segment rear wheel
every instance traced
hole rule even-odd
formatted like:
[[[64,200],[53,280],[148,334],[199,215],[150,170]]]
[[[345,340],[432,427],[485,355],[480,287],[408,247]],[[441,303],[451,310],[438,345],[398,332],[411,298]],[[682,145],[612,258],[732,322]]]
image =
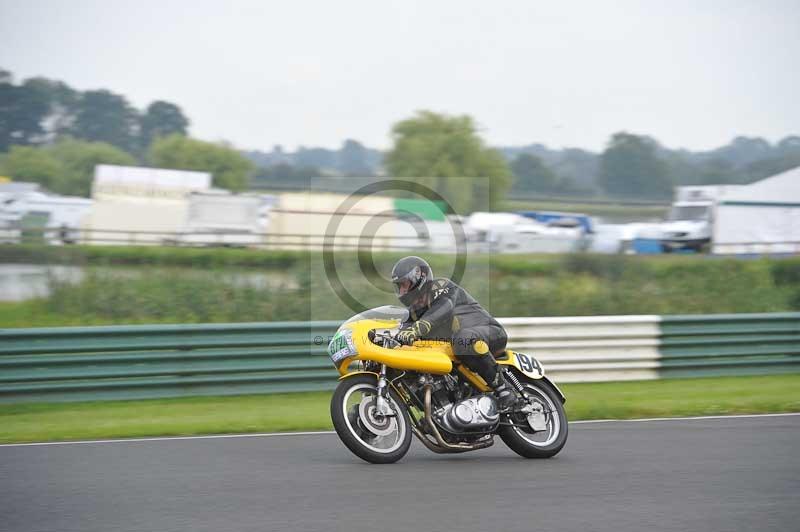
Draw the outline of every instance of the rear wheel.
[[[540,380],[533,381],[523,380],[521,382],[533,404],[533,411],[514,413],[509,416],[512,426],[507,425],[501,426],[498,432],[502,440],[516,453],[526,458],[549,458],[555,455],[562,449],[566,442],[568,433],[567,417],[560,399],[558,395],[547,382]]]
[[[331,417],[337,434],[350,451],[367,462],[376,463],[393,463],[402,458],[408,451],[411,441],[410,421],[406,408],[395,392],[390,387],[386,393],[384,412],[378,406],[377,379],[374,375],[363,374],[347,378],[338,385],[331,399]]]

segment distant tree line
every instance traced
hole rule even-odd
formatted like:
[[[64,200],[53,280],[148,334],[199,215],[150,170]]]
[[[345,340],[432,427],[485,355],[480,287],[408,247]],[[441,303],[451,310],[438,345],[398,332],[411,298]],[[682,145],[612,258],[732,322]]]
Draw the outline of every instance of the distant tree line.
[[[709,151],[669,150],[650,137],[626,132],[614,133],[602,154],[575,148],[552,150],[541,144],[491,149],[478,134],[473,118],[422,111],[394,125],[390,133],[395,144],[386,154],[348,138],[338,150],[302,147],[291,154],[278,145],[270,152],[241,152],[226,144],[205,142],[187,137],[189,121],[177,104],[158,100],[139,111],[125,97],[105,89],[78,91],[62,82],[35,76],[16,85],[10,72],[0,69],[0,173],[16,180],[40,183],[55,192],[88,196],[95,164],[132,164],[212,172],[215,186],[237,191],[248,187],[302,189],[313,179],[330,178],[330,184],[345,184],[347,177],[389,176],[414,178],[419,184],[432,187],[463,209],[485,208],[508,195],[606,197],[667,200],[676,185],[703,184],[746,184],[800,165],[800,136],[790,136],[773,145],[761,138],[737,137],[728,145]],[[488,177],[485,188],[476,188],[477,180],[464,187],[464,177]]]
[[[125,97],[105,89],[78,91],[62,82],[35,76],[16,85],[10,72],[0,69],[0,174],[16,180],[39,183],[53,192],[68,195],[89,196],[95,165],[100,164],[141,165],[165,168],[213,172],[215,186],[241,191],[248,186],[255,166],[233,147],[187,138],[189,121],[178,105],[165,101],[155,101],[141,111],[133,107]]]
[[[554,150],[540,144],[518,147],[504,147],[496,149],[508,164],[513,182],[508,190],[514,197],[535,196],[599,197],[663,200],[671,198],[674,185],[747,184],[800,165],[800,136],[788,136],[774,145],[761,138],[736,137],[729,144],[713,150],[702,152],[668,149],[649,136],[620,132],[611,137],[604,151],[600,153],[574,148]],[[249,152],[245,155],[258,165],[256,180],[260,185],[291,188],[318,176],[398,176],[398,165],[391,164],[393,150],[385,154],[365,147],[355,141],[348,140],[339,151],[319,148],[302,148],[290,154],[278,146],[271,152]],[[428,160],[419,152],[416,156],[419,164],[413,165],[415,177],[435,176],[441,172],[442,160]],[[429,149],[451,151],[458,146],[458,127],[451,131],[453,143],[437,144],[420,131],[418,136]],[[417,119],[433,122],[455,118],[424,111]],[[472,174],[467,165],[458,164],[457,168],[466,176]]]
[[[142,154],[156,137],[176,134],[186,135],[189,121],[178,106],[166,101],[155,101],[141,111],[134,108],[125,97],[104,89],[79,91],[62,82],[39,77],[30,78],[15,86],[11,72],[0,70],[0,151],[5,152],[12,145],[33,146],[50,143],[59,137],[66,136],[91,142],[104,142],[132,154]]]
[[[551,150],[540,144],[519,148],[501,148],[516,177],[511,193],[547,194],[571,196],[607,196],[623,198],[668,199],[675,185],[748,184],[800,165],[800,136],[788,136],[773,145],[761,138],[737,137],[725,146],[707,152],[693,152],[686,150],[671,150],[662,146],[652,137],[622,132],[613,135],[603,152],[599,154],[577,149]]]
[[[298,184],[313,178],[322,177],[366,177],[380,175],[384,153],[378,150],[367,148],[354,139],[346,139],[338,150],[300,147],[296,152],[286,152],[281,145],[275,146],[271,152],[255,151],[244,152],[245,156],[258,166],[253,182],[255,186],[264,188],[275,187],[295,188]]]

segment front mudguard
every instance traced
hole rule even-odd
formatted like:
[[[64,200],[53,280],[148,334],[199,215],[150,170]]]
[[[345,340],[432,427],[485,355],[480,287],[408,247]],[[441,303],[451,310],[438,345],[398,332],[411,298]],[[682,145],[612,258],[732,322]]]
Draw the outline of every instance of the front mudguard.
[[[338,381],[342,382],[350,378],[362,375],[370,375],[374,377],[376,381],[380,378],[380,374],[375,372],[362,370],[353,371],[339,377]],[[388,381],[388,385],[397,393],[399,394],[401,398],[405,398],[406,396],[401,390],[396,387],[392,381]]]
[[[347,373],[341,376],[340,376],[338,380],[340,381],[359,375],[366,374],[373,375],[376,379],[379,377],[379,373],[369,371],[359,370],[360,371],[355,371]]]
[[[543,376],[541,380],[542,380],[549,384],[552,388],[558,395],[560,399],[562,404],[566,404],[566,397],[557,385],[550,379],[546,376]]]

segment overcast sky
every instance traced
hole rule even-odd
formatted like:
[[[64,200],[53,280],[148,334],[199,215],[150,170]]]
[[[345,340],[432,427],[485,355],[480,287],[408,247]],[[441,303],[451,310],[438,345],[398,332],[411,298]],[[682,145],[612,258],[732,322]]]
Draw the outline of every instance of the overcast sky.
[[[491,145],[518,145],[540,142],[554,147],[575,146],[600,151],[612,133],[623,130],[652,135],[669,147],[707,149],[722,145],[738,134],[764,137],[771,141],[800,132],[800,0],[638,1],[420,1],[190,0],[0,0],[0,67],[12,71],[18,80],[37,75],[61,80],[78,89],[106,88],[125,95],[140,109],[158,98],[178,103],[192,121],[191,134],[205,140],[227,140],[242,148],[268,150],[276,143],[291,151],[300,145],[336,148],[348,137],[380,149],[391,146],[390,125],[420,109],[473,115]]]

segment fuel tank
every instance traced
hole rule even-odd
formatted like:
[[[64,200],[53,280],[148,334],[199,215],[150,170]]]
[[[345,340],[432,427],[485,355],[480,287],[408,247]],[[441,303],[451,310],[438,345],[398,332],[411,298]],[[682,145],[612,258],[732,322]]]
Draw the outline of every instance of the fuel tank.
[[[412,346],[404,346],[393,349],[384,348],[373,343],[370,339],[370,331],[396,328],[399,322],[390,320],[362,320],[345,324],[343,328],[351,329],[352,339],[357,355],[349,360],[368,360],[383,364],[396,369],[417,371],[422,373],[441,374],[448,374],[452,369],[452,363],[453,357],[452,348],[448,342],[419,341]],[[339,371],[344,376],[347,372],[347,363],[339,367]]]

